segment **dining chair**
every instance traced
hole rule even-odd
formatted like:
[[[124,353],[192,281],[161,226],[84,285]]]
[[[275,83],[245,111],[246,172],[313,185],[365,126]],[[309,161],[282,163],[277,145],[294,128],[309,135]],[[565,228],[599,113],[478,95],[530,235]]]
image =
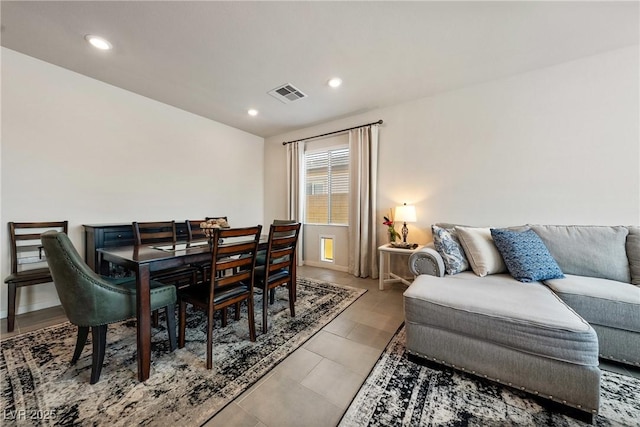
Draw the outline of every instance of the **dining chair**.
[[[295,317],[295,281],[294,268],[295,252],[298,240],[301,223],[290,224],[274,225],[270,225],[269,237],[264,264],[256,267],[256,287],[262,288],[263,298],[263,308],[262,331],[266,334],[268,327],[268,299],[273,303],[276,288],[280,286],[287,286],[288,292],[289,305],[291,317]]]
[[[17,288],[51,282],[52,279],[41,244],[41,233],[51,230],[56,230],[68,233],[68,221],[58,221],[56,222],[8,222],[10,239],[11,259],[11,274],[4,281],[8,287],[8,296],[7,301],[8,305],[7,328],[8,332],[12,332],[15,327]]]
[[[186,320],[186,308],[189,303],[195,308],[207,311],[207,358],[206,365],[207,369],[212,369],[213,338],[214,312],[242,302],[246,301],[248,309],[248,320],[250,340],[254,342],[256,338],[253,299],[253,293],[255,261],[262,225],[253,227],[221,229],[217,228],[213,230],[212,259],[209,280],[202,284],[178,290],[179,306],[179,324],[178,345],[181,349],[185,346]]]
[[[70,322],[78,327],[78,335],[71,364],[75,364],[79,358],[85,345],[90,329],[92,334],[92,363],[90,383],[94,384],[99,380],[105,355],[106,345],[107,326],[136,316],[136,279],[120,279],[112,281],[97,275],[82,259],[65,232],[49,231],[42,234],[42,243],[54,283],[63,308]],[[176,287],[155,281],[150,281],[150,306],[153,311],[165,307],[170,350],[174,351],[177,345],[176,338],[175,305],[177,298]]]
[[[132,224],[134,236],[134,241],[135,245],[150,244],[171,244],[175,245],[177,240],[175,221],[139,222],[134,221]]]
[[[162,245],[171,246],[175,248],[177,244],[177,236],[175,223],[174,219],[169,221],[132,222],[134,238],[134,243],[136,246],[145,245]],[[151,274],[151,279],[167,284],[172,284],[177,287],[189,286],[197,281],[198,267],[187,265],[158,271]],[[152,317],[153,326],[157,327],[159,316],[158,311],[154,309]]]
[[[256,262],[256,266],[262,266],[265,264],[266,254],[266,250],[260,250],[257,255]],[[292,266],[293,284],[294,302],[296,300],[297,296],[296,290],[297,286],[295,278],[296,278],[296,261],[295,258]],[[298,221],[291,219],[274,219],[272,223],[274,225],[279,225],[296,224]],[[275,289],[270,290],[270,304],[273,304],[275,300]],[[275,233],[276,236],[282,235],[284,233]]]
[[[175,248],[177,244],[177,237],[175,221],[169,221],[141,222],[132,222],[134,237],[134,242],[136,246],[143,245],[162,245],[171,246]],[[171,283],[178,287],[187,286],[193,283],[197,280],[197,275],[198,269],[193,266],[187,265],[151,273],[151,278],[167,284]]]
[[[227,221],[227,216],[220,216],[218,217],[207,217],[201,220],[186,220],[186,224],[188,240],[188,245],[200,244],[202,242],[208,242],[209,239],[204,230],[199,225],[211,219],[223,219]],[[197,278],[196,281],[204,281],[206,276],[208,275],[208,270],[211,264],[207,261],[202,263],[194,264],[200,274],[200,278]]]
[[[200,220],[186,220],[187,233],[188,237],[188,243],[194,243],[202,241],[207,241],[207,237],[204,231],[200,226],[201,222],[205,222],[205,218]]]

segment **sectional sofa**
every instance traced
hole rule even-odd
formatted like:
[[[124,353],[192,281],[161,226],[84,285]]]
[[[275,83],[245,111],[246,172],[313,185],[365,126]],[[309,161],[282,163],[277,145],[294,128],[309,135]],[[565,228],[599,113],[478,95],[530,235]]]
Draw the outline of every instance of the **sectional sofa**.
[[[409,258],[409,268],[417,277],[404,294],[408,352],[413,355],[511,386],[576,409],[577,416],[591,421],[599,409],[600,383],[599,357],[640,367],[640,226],[574,226],[529,225],[500,230],[439,224],[434,227],[434,243],[415,253]]]

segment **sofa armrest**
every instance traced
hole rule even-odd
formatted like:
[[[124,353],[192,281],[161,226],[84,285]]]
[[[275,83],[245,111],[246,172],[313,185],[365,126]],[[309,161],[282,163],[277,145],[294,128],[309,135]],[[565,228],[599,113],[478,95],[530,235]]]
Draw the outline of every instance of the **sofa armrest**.
[[[408,262],[410,271],[415,275],[426,274],[438,277],[443,277],[445,273],[445,269],[443,260],[439,253],[434,248],[432,242],[423,248],[413,253],[410,257]]]

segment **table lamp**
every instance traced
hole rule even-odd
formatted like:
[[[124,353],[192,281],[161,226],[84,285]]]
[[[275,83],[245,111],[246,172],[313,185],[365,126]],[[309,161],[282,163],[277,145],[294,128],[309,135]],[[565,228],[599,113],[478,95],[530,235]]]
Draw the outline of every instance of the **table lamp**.
[[[403,222],[403,226],[401,231],[403,238],[403,243],[407,243],[408,230],[407,226],[407,222],[416,222],[416,211],[414,205],[408,205],[405,203],[401,206],[396,207],[395,212],[395,221]]]

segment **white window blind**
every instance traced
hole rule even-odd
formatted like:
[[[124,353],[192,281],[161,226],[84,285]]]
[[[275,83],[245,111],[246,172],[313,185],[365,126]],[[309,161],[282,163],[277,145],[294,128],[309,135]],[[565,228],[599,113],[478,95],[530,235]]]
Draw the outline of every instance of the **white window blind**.
[[[306,223],[321,224],[335,224],[348,225],[349,162],[349,148],[337,148],[324,151],[305,153],[305,199],[306,203],[305,216]]]

